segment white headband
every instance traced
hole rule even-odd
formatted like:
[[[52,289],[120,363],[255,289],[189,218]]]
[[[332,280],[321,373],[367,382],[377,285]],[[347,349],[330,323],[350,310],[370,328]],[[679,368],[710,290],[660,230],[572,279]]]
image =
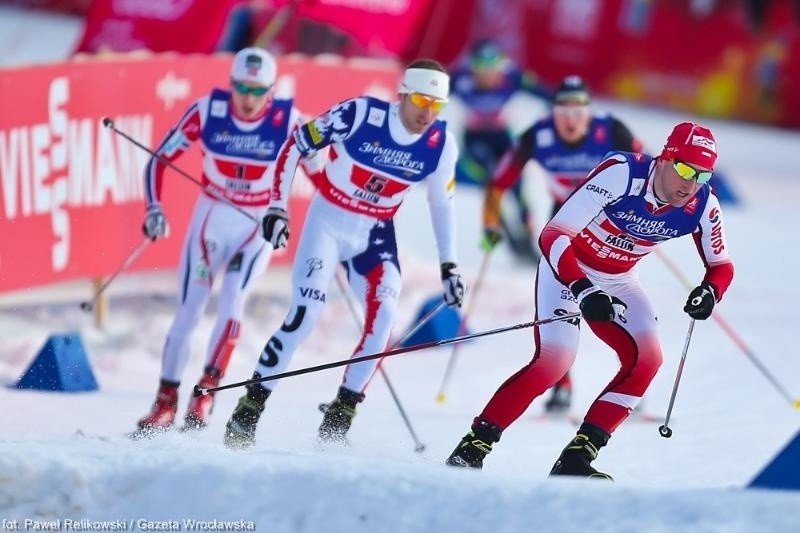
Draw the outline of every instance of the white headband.
[[[422,94],[441,100],[447,100],[449,92],[449,78],[448,74],[437,70],[422,68],[410,68],[405,70],[404,77],[399,92],[402,94],[414,92]]]

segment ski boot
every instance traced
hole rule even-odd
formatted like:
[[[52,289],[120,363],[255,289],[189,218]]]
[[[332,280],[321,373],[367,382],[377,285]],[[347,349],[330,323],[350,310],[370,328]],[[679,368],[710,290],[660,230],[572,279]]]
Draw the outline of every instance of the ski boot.
[[[161,380],[155,401],[149,413],[137,422],[138,429],[130,435],[133,439],[146,438],[168,431],[173,425],[177,410],[178,392],[178,383]]]
[[[210,393],[205,395],[193,396],[190,400],[184,420],[184,425],[183,430],[197,430],[204,429],[207,425],[207,420],[213,409],[214,393]],[[207,389],[219,386],[221,374],[218,369],[211,367],[206,367],[204,374],[198,383],[198,387]]]
[[[323,419],[318,431],[318,440],[323,443],[348,444],[346,437],[348,431],[356,414],[356,405],[365,399],[365,394],[352,391],[344,387],[340,387],[336,397],[325,409]]]
[[[565,448],[551,470],[550,476],[575,476],[613,480],[611,476],[597,470],[591,466],[591,462],[597,457],[599,449],[605,445],[611,436],[598,428],[589,424],[583,423],[576,436]]]
[[[271,392],[263,387],[258,383],[247,386],[247,393],[239,399],[238,403],[226,425],[224,437],[224,443],[227,448],[240,450],[252,447],[255,443],[255,435],[258,421],[265,408],[265,403]],[[258,379],[261,375],[254,373],[254,379]]]
[[[446,461],[446,465],[458,467],[481,469],[483,466],[483,459],[492,451],[492,444],[499,441],[502,431],[498,426],[482,419],[476,419],[472,426],[471,431],[464,436],[459,444],[451,454]]]
[[[546,413],[557,414],[565,413],[570,409],[571,403],[571,386],[557,384],[552,387],[552,394],[545,404],[544,407]]]

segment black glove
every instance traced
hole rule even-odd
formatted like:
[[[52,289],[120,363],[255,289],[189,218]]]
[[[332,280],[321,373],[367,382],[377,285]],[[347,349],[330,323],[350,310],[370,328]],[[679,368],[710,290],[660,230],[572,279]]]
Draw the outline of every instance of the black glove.
[[[683,309],[691,318],[699,320],[704,320],[710,317],[716,302],[716,298],[714,288],[706,282],[703,282],[693,290],[692,290]]]
[[[262,220],[262,232],[263,238],[271,243],[274,249],[278,249],[287,245],[289,235],[288,216],[286,210],[278,207],[269,207],[265,215]]]
[[[444,293],[444,299],[448,306],[455,306],[460,307],[463,301],[465,291],[465,287],[461,275],[456,271],[457,267],[455,263],[449,262],[441,263],[441,275]]]
[[[578,301],[579,307],[582,314],[587,321],[612,321],[619,316],[624,316],[627,306],[623,301],[616,297],[608,294],[598,287],[593,284],[588,278],[582,278],[572,283],[570,287],[571,291]]]
[[[142,231],[145,236],[153,241],[157,240],[159,238],[168,236],[169,231],[168,224],[162,209],[159,205],[152,205],[148,207],[147,213],[142,225]]]

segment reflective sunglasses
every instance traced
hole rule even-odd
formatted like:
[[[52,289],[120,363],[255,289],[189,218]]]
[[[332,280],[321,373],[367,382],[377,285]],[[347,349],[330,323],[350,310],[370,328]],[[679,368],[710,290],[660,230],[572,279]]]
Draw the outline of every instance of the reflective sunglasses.
[[[236,81],[232,81],[232,85],[236,92],[243,95],[252,94],[255,96],[262,96],[269,92],[272,86],[249,86],[243,83]]]
[[[448,101],[434,98],[418,93],[413,92],[408,94],[412,103],[416,106],[425,109],[430,108],[434,112],[439,112],[443,109],[447,102]]]
[[[706,183],[711,179],[713,172],[711,171],[701,171],[685,163],[678,161],[673,163],[674,169],[683,180],[690,181],[696,178],[697,184],[702,184]]]

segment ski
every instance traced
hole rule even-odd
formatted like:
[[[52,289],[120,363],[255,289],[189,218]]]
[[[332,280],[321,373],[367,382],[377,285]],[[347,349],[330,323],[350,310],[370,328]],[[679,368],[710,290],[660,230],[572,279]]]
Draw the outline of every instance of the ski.
[[[103,435],[92,434],[84,432],[81,428],[76,430],[74,435],[81,438],[88,439],[96,440],[104,442],[108,442],[111,440],[110,437]]]
[[[656,423],[660,424],[664,422],[664,416],[646,412],[635,410],[630,414],[628,420],[630,421],[648,423]]]
[[[123,434],[129,439],[135,441],[149,440],[166,435],[172,431],[173,427],[161,428],[155,428],[150,427],[146,428],[137,428],[136,430]]]
[[[579,417],[568,412],[562,412],[543,412],[538,414],[533,417],[533,421],[544,422],[566,422],[576,426],[580,425],[581,421]]]
[[[578,426],[582,423],[581,417],[568,412],[542,412],[532,417],[534,421],[538,421],[542,422],[553,421],[569,422],[573,425]],[[627,422],[651,423],[658,424],[663,423],[664,417],[656,414],[634,410],[630,415],[626,421]]]

